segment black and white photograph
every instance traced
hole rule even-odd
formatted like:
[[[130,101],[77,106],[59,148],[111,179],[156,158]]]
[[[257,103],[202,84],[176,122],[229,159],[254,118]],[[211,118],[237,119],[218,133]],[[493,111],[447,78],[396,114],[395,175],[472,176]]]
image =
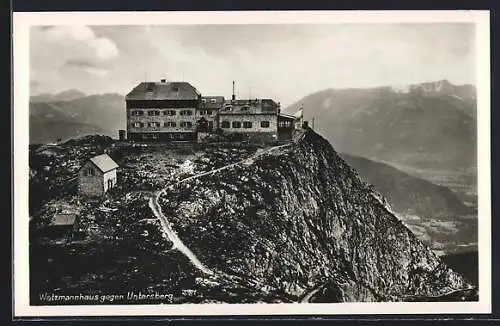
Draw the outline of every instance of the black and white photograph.
[[[488,12],[432,12],[354,13],[322,12],[20,13],[14,15],[14,221],[15,311],[23,316],[276,314],[479,313],[491,310],[490,224],[489,45]]]

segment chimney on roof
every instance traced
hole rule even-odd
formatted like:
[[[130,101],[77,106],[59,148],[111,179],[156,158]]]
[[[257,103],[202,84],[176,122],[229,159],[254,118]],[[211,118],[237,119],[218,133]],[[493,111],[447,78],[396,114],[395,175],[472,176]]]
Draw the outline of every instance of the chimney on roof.
[[[161,79],[161,83],[166,83],[166,79]]]
[[[232,88],[233,86],[232,91],[232,99],[234,102],[235,98],[235,81],[232,82]]]

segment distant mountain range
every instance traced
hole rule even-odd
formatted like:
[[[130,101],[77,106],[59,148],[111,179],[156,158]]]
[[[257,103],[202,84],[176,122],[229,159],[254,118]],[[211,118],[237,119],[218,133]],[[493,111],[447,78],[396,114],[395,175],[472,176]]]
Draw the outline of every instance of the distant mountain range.
[[[36,95],[31,96],[30,98],[30,102],[52,102],[69,101],[74,100],[80,98],[86,97],[86,94],[78,90],[74,89],[71,89],[64,91],[57,94],[43,93]]]
[[[57,139],[65,140],[88,134],[99,134],[116,137],[118,133],[118,129],[124,129],[126,124],[126,120],[124,108],[124,96],[117,94],[112,94],[92,95],[88,96],[81,92],[74,90],[70,90],[55,95],[43,94],[35,96],[30,99],[30,143],[44,143],[57,141]]]
[[[389,161],[418,168],[456,170],[476,168],[476,91],[473,85],[456,86],[445,80],[435,82],[418,84],[400,87],[382,87],[363,89],[328,89],[308,95],[287,108],[283,111],[294,112],[300,106],[304,106],[304,115],[311,125],[314,118],[314,129],[323,135],[340,151],[352,155],[372,158],[382,161]]]

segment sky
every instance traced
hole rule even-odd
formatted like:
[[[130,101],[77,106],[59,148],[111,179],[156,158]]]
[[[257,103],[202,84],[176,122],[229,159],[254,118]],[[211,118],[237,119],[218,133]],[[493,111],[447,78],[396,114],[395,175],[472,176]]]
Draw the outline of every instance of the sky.
[[[288,105],[311,93],[329,88],[360,88],[392,85],[396,86],[428,81],[447,79],[454,84],[475,84],[475,29],[473,24],[461,23],[415,24],[304,24],[282,25],[217,25],[95,26],[33,26],[30,31],[30,91],[32,95],[43,93],[55,93],[70,89],[77,89],[87,94],[115,93],[126,94],[141,81],[158,81],[163,78],[169,81],[188,81],[204,95],[220,95],[231,97],[232,81],[236,81],[236,97],[272,98],[284,105]]]

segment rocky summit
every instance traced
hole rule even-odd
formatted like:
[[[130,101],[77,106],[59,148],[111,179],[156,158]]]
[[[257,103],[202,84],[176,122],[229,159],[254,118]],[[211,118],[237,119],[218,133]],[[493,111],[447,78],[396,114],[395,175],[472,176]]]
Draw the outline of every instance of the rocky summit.
[[[371,301],[448,301],[477,300],[477,291],[466,279],[449,268],[397,218],[383,196],[342,159],[325,139],[310,129],[305,129],[292,142],[268,146],[227,142],[201,145],[190,144],[140,144],[115,141],[108,137],[89,136],[55,145],[30,148],[30,300],[32,304],[96,304],[90,299],[81,302],[80,293],[91,298],[109,293],[116,294],[111,304],[164,303],[348,302]],[[118,185],[101,198],[86,199],[78,195],[75,184],[75,174],[88,157],[106,152],[118,163]],[[60,219],[74,215],[75,223],[67,235],[54,234],[49,227],[56,217]],[[79,297],[66,301],[49,300],[50,295]]]
[[[159,194],[157,201],[161,209],[161,214],[196,259],[201,271],[224,278],[236,276],[262,293],[304,302],[392,301],[434,300],[461,291],[470,291],[471,287],[464,278],[449,268],[425,245],[414,236],[391,211],[383,198],[372,187],[361,180],[357,173],[340,157],[326,140],[309,129],[295,142],[260,153],[256,153],[241,162],[212,173],[203,174],[172,185]]]

